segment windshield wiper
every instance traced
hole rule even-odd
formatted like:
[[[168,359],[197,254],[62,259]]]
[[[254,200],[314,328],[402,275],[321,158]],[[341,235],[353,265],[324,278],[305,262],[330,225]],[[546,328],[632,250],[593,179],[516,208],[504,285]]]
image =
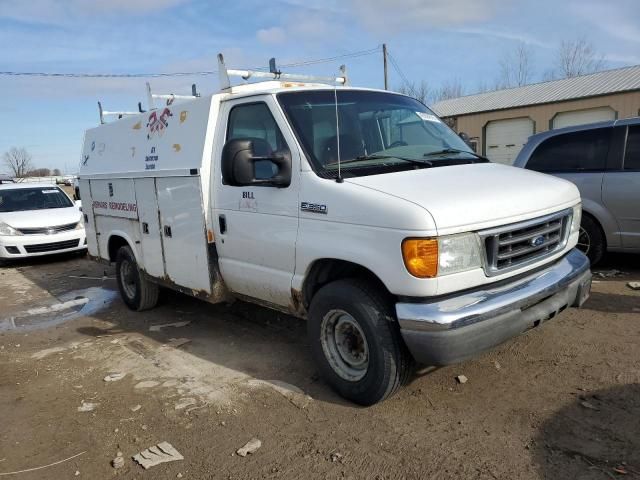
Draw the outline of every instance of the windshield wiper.
[[[441,155],[453,153],[458,153],[467,154],[472,156],[484,162],[488,162],[491,161],[487,158],[474,152],[451,148],[446,148],[444,149],[426,153],[422,156],[427,157]]]
[[[362,161],[373,160],[396,159],[417,165],[430,167],[434,164],[428,160],[421,160],[404,157],[393,155],[378,155],[375,154],[371,155],[361,155],[351,159],[345,160],[341,160],[340,163],[342,165]],[[337,162],[332,162],[328,165],[337,165]]]

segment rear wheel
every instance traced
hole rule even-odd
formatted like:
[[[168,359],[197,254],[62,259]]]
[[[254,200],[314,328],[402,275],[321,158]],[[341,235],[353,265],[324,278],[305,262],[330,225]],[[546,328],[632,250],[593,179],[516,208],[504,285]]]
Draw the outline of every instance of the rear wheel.
[[[314,296],[309,311],[308,330],[312,353],[322,376],[341,396],[362,405],[372,405],[393,395],[408,378],[412,370],[413,361],[402,340],[391,302],[387,300],[387,295],[370,283],[354,279],[336,281],[325,286]]]
[[[136,311],[141,311],[153,308],[157,304],[158,300],[159,289],[158,285],[148,280],[140,270],[138,266],[133,252],[129,246],[123,246],[118,251],[116,261],[116,276],[119,289],[122,299],[129,308]]]
[[[596,265],[602,258],[606,250],[606,241],[603,233],[599,225],[594,219],[587,215],[583,215],[581,223],[577,247],[579,249],[588,257],[592,265]]]

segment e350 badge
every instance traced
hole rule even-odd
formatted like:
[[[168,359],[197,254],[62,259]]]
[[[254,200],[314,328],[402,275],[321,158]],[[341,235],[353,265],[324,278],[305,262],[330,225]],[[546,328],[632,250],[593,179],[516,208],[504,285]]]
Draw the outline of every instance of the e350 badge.
[[[301,202],[301,206],[300,207],[301,211],[305,211],[315,213],[326,214],[328,213],[326,205],[306,202]]]

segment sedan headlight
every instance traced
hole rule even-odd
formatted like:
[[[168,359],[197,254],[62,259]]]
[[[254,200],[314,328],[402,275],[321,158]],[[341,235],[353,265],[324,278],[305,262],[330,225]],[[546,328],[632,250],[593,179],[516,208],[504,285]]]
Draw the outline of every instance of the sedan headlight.
[[[17,230],[9,225],[3,222],[0,222],[0,235],[5,236],[9,236],[22,235],[22,233]]]
[[[82,221],[80,221],[76,224],[75,229],[76,230],[82,230],[84,229],[84,225]]]
[[[580,230],[581,220],[582,208],[581,203],[579,203],[573,207],[573,211],[571,229],[570,233],[572,234],[579,231]]]
[[[465,271],[481,267],[482,261],[481,241],[476,233],[466,233],[427,239],[413,238],[405,239],[402,244],[402,250],[404,262],[409,273],[419,278],[431,278]]]

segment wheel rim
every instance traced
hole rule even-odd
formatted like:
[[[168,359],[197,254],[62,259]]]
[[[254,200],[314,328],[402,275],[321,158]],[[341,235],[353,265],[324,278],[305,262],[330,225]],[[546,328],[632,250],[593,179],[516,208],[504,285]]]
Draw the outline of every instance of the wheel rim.
[[[324,354],[334,372],[344,379],[350,381],[357,381],[362,379],[367,373],[369,361],[369,352],[367,340],[358,322],[349,314],[342,310],[332,310],[324,316],[321,327],[321,341]]]
[[[577,244],[577,248],[581,250],[583,253],[588,254],[591,247],[591,240],[589,235],[587,231],[582,227],[580,227],[578,240]]]
[[[122,287],[125,294],[129,299],[135,298],[137,288],[135,280],[135,266],[128,260],[123,260],[120,267],[120,278]]]

